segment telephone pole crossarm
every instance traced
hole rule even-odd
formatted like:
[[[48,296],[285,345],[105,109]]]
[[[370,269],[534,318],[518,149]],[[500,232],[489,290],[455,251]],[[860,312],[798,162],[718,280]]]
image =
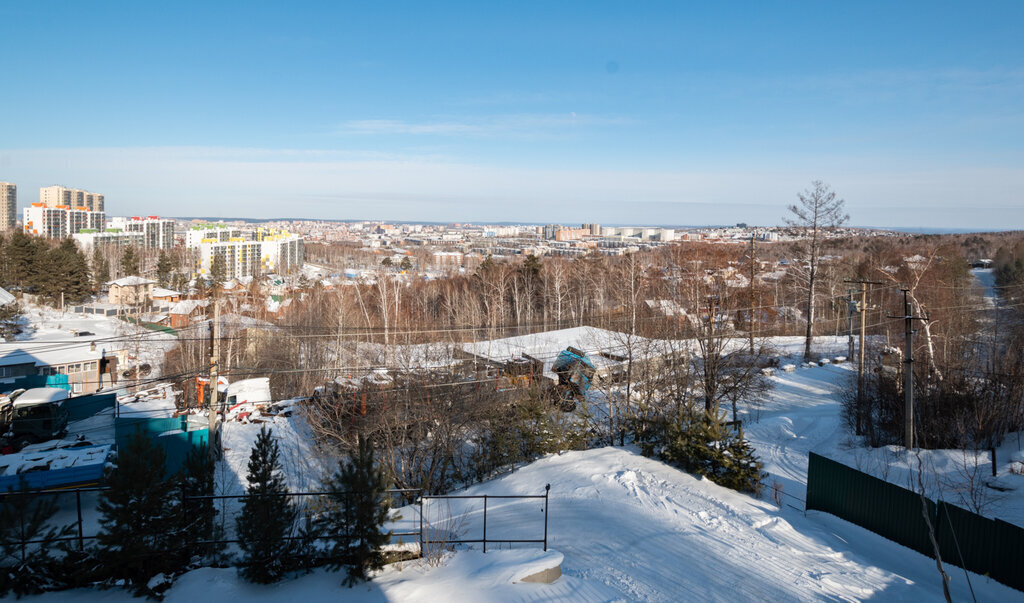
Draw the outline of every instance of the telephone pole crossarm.
[[[918,320],[927,321],[928,317],[914,316],[911,311],[909,296],[910,289],[900,288],[904,295],[904,314],[900,316],[887,315],[891,319],[903,319],[905,323],[904,381],[905,400],[904,443],[907,450],[912,450],[914,446],[914,390],[913,367],[913,321]]]

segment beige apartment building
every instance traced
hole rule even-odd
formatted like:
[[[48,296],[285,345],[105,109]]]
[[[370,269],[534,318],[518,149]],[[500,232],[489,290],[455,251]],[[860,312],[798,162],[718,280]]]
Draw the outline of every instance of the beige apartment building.
[[[104,211],[105,200],[104,195],[57,185],[40,188],[40,203],[49,208],[67,207],[72,209],[79,208],[100,212]]]
[[[108,282],[108,303],[116,305],[149,305],[156,282],[151,280],[136,276],[128,276]]]
[[[0,232],[15,230],[14,229],[16,225],[17,189],[15,184],[7,182],[0,182]]]

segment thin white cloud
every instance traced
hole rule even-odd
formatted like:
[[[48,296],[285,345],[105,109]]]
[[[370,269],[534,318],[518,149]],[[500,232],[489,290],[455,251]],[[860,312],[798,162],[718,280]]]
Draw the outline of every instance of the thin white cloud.
[[[520,114],[458,119],[440,118],[418,122],[389,119],[375,119],[353,120],[342,123],[336,131],[341,134],[366,135],[411,135],[492,137],[499,136],[517,136],[528,137],[549,136],[567,133],[579,128],[631,125],[636,121],[627,118],[591,115],[568,112],[563,114]]]

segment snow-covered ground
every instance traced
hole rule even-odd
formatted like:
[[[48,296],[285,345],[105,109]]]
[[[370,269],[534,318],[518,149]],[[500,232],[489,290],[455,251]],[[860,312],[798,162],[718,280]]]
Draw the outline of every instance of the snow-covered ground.
[[[987,516],[1024,526],[1024,443],[1019,434],[1009,434],[996,452],[998,477],[991,478],[991,461],[988,451],[920,450],[920,458],[898,446],[868,448],[841,424],[838,392],[844,387],[853,387],[857,365],[848,363],[800,369],[792,373],[779,373],[772,377],[775,389],[760,410],[747,413],[745,432],[772,477],[767,482],[779,481],[785,493],[799,499],[786,498],[792,504],[801,506],[806,494],[808,453],[812,451],[906,488],[917,489],[917,475],[923,467],[923,479],[928,496],[946,501]],[[972,481],[979,485],[975,488],[969,487]]]
[[[516,579],[549,561],[535,545],[508,551],[458,551],[438,568],[416,561],[386,567],[370,583],[351,590],[339,588],[341,576],[321,571],[268,587],[243,584],[232,569],[201,569],[185,575],[170,590],[167,601],[290,600],[322,600],[338,597],[359,601],[426,601],[449,600],[486,601],[566,600],[577,601],[765,601],[788,600],[939,600],[942,588],[933,561],[863,529],[822,513],[805,513],[737,493],[618,447],[549,456],[502,478],[468,489],[469,494],[538,494],[551,483],[549,548],[563,556],[562,577],[551,584],[516,583]],[[541,501],[491,501],[488,511],[489,538],[539,538],[543,520]],[[971,576],[979,600],[1020,600],[1021,593],[980,576]],[[77,591],[45,595],[44,600],[129,600],[124,592]],[[962,572],[950,572],[954,600],[966,600],[970,594]],[[465,533],[478,529],[481,511],[476,507],[465,512]]]
[[[464,490],[470,495],[537,495],[550,483],[549,557],[534,545],[516,545],[513,550],[459,550],[437,568],[419,560],[390,565],[369,583],[350,590],[340,588],[341,575],[318,571],[271,586],[245,585],[233,569],[200,569],[182,576],[168,593],[167,600],[322,600],[339,597],[360,601],[415,601],[458,600],[485,601],[558,600],[573,601],[940,600],[942,587],[933,560],[826,513],[801,511],[806,489],[807,453],[812,450],[905,486],[916,464],[897,448],[863,449],[841,426],[838,392],[856,369],[850,363],[776,372],[773,392],[759,409],[746,409],[745,429],[771,476],[767,482],[780,481],[787,496],[781,508],[766,495],[759,499],[729,490],[623,448],[605,448],[548,456],[502,477]],[[334,468],[317,454],[298,418],[274,417],[267,423],[278,437],[291,488],[314,488],[321,474]],[[543,532],[543,502],[538,500],[491,500],[488,509],[488,539],[540,538]],[[261,425],[231,422],[224,425],[225,460],[218,474],[219,492],[241,493],[249,451]],[[1009,463],[1024,463],[1017,440],[1011,437],[999,452],[1001,484],[1011,489],[989,514],[1021,525],[1024,505],[1019,475],[1009,475]],[[479,499],[449,503],[428,503],[427,518],[450,514],[463,538],[479,538],[483,511]],[[957,452],[927,450],[921,454],[934,489],[956,481]],[[979,575],[970,575],[977,600],[1024,600],[1024,594]],[[127,601],[130,595],[121,591],[80,590],[41,596],[52,600]],[[563,576],[551,584],[529,584],[516,581],[561,555]],[[815,353],[831,358],[845,353],[846,337],[816,338]],[[967,600],[972,594],[960,568],[947,567],[954,600]],[[778,338],[773,344],[782,359],[796,359],[802,351],[801,338]],[[416,508],[401,509],[404,524],[418,521]]]

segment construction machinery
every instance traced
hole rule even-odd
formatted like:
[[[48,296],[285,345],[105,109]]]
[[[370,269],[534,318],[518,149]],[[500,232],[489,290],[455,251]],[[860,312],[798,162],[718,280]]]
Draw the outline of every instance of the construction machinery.
[[[596,368],[584,352],[570,345],[558,355],[552,367],[552,371],[557,375],[558,381],[553,390],[557,402],[562,410],[566,412],[572,412],[576,407],[577,401],[583,399],[591,384]]]

